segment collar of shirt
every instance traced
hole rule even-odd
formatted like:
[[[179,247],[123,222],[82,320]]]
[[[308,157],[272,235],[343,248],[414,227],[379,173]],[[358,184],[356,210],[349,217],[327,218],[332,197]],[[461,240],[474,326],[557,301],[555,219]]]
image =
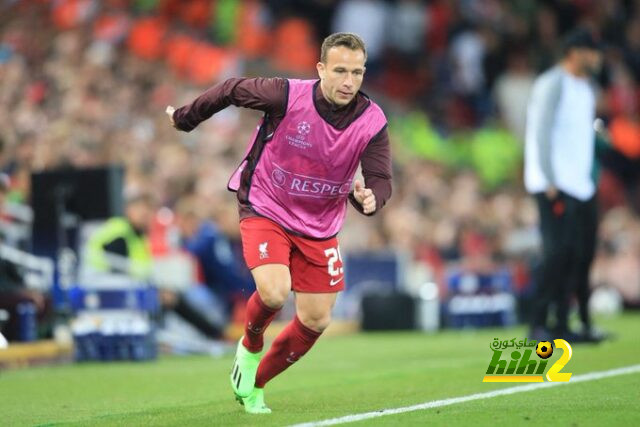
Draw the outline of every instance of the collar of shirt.
[[[370,103],[369,99],[366,95],[359,91],[351,102],[344,106],[338,106],[326,100],[323,94],[318,80],[314,86],[314,104],[320,116],[327,122],[337,129],[344,129],[363,113]]]

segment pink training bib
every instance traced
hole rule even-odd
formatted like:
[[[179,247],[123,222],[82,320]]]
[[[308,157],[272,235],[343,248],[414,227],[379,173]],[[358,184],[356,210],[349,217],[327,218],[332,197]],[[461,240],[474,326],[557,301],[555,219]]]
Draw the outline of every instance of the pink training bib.
[[[271,219],[285,228],[309,237],[323,239],[336,235],[342,227],[346,213],[346,202],[361,155],[369,142],[386,124],[386,119],[380,107],[372,101],[362,114],[344,129],[337,129],[320,116],[314,105],[314,90],[317,80],[289,80],[289,91],[286,115],[264,147],[251,178],[248,199],[252,207],[258,214]],[[241,174],[246,165],[245,160],[230,178],[229,189],[237,191]],[[255,133],[252,142],[257,138]]]

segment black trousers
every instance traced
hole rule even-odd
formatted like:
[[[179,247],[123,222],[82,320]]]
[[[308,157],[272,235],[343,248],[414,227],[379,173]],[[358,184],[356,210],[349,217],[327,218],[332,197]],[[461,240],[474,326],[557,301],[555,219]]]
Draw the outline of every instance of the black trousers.
[[[549,200],[544,193],[535,194],[535,198],[538,206],[542,239],[542,262],[537,275],[532,324],[533,328],[542,327],[565,333],[568,329],[568,316],[571,299],[574,294],[578,303],[581,322],[586,329],[592,327],[588,307],[590,292],[589,273],[595,250],[597,227],[597,205],[595,196],[587,201],[581,201],[561,192],[555,200]],[[548,312],[551,305],[555,306],[556,324],[552,329],[547,323]]]

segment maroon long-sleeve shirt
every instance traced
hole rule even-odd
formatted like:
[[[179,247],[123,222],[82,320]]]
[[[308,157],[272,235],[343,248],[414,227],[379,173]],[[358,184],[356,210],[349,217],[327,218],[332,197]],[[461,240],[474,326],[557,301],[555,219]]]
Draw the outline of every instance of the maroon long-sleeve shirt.
[[[176,110],[173,116],[176,127],[183,131],[189,132],[200,123],[230,105],[254,109],[265,112],[264,135],[271,135],[286,114],[288,91],[288,80],[281,78],[232,78],[209,89],[191,103]],[[386,125],[368,144],[360,159],[366,188],[371,188],[376,198],[376,212],[383,207],[391,195],[391,159],[388,134]],[[314,103],[318,112],[322,118],[336,128],[345,128],[358,117],[369,104],[369,98],[359,92],[349,104],[339,107],[329,102],[324,98],[319,84],[316,84]],[[243,218],[256,215],[242,195],[246,194],[248,182],[241,181],[238,197],[240,204],[240,217]],[[364,213],[361,206],[350,192],[349,199],[358,212]]]

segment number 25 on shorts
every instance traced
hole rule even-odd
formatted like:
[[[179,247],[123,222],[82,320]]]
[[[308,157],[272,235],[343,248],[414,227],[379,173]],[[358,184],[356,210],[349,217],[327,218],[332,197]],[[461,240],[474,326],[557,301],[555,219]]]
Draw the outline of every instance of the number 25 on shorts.
[[[339,267],[336,266],[336,262],[338,262],[342,265],[342,259],[339,247],[325,249],[324,253],[328,258],[328,273],[332,278],[340,276],[343,272],[342,266]],[[337,280],[332,279],[329,285],[334,286],[343,279],[341,278]]]

